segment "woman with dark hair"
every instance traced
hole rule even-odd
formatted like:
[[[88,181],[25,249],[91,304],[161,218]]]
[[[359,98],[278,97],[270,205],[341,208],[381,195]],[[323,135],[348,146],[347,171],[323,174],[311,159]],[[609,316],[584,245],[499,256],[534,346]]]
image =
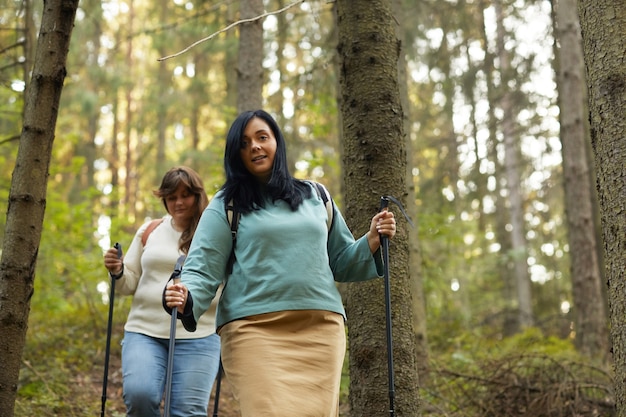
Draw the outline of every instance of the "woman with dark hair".
[[[354,239],[341,214],[335,206],[330,229],[327,224],[329,214],[313,183],[293,178],[288,170],[285,140],[274,119],[265,110],[243,112],[236,118],[227,135],[224,162],[227,180],[203,214],[181,275],[181,283],[168,286],[163,296],[167,308],[178,308],[183,325],[192,332],[223,282],[224,286],[217,312],[217,324],[222,343],[222,365],[240,406],[242,417],[262,416],[283,417],[337,417],[340,381],[346,345],[344,321],[345,312],[335,281],[345,282],[362,281],[381,277],[383,273],[379,233],[394,237],[395,220],[392,212],[381,212],[373,216],[368,232],[358,240]],[[240,215],[234,247],[226,207],[231,203]],[[228,269],[231,250],[234,250],[234,263]]]
[[[163,311],[161,300],[163,289],[172,273],[180,255],[187,254],[202,213],[209,203],[201,178],[195,171],[182,165],[171,169],[164,175],[160,187],[152,193],[161,199],[168,214],[161,219],[147,222],[138,229],[128,250],[122,259],[118,259],[116,248],[111,248],[104,254],[104,264],[112,277],[116,279],[116,291],[123,295],[132,295],[133,299],[124,330],[122,347],[123,394],[128,416],[157,417],[161,415],[160,406],[165,387],[171,320],[169,315]],[[219,367],[220,340],[215,331],[215,304],[207,305],[194,333],[188,332],[180,324],[176,332],[175,357],[172,375],[171,416],[186,417],[206,417],[211,389]]]

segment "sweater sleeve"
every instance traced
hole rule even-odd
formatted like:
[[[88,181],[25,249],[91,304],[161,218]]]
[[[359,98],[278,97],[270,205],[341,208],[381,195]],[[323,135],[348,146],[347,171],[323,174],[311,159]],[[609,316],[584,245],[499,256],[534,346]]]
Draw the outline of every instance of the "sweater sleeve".
[[[194,321],[198,321],[201,316],[208,308],[218,291],[219,286],[225,279],[226,266],[232,247],[232,239],[222,199],[216,196],[205,210],[202,215],[190,247],[181,275],[181,282],[187,286],[189,293],[189,298],[193,298],[192,308]]]
[[[183,314],[179,317],[185,329],[190,332],[195,332],[197,327],[197,322],[193,314],[193,296],[189,292],[186,305]]]
[[[134,295],[138,285],[142,273],[141,258],[143,250],[143,245],[141,241],[143,234],[148,226],[149,222],[141,225],[135,234],[129,248],[125,252],[123,259],[124,269],[123,274],[116,283],[116,291],[122,295]]]
[[[335,280],[341,282],[353,282],[369,280],[383,276],[383,267],[380,249],[373,254],[371,252],[365,235],[355,241],[355,240],[342,215],[335,205],[333,225],[329,233],[328,246],[329,261]]]

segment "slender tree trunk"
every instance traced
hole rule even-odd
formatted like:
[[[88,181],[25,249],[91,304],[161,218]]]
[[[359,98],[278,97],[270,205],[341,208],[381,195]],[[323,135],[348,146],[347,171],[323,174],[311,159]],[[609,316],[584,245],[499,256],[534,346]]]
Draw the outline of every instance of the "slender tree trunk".
[[[111,113],[113,118],[113,123],[111,133],[111,151],[110,158],[111,186],[112,190],[111,194],[110,203],[111,231],[117,231],[121,229],[119,219],[121,218],[120,207],[120,203],[122,195],[120,188],[120,177],[119,173],[121,169],[120,154],[120,142],[118,138],[120,130],[119,114],[120,110],[120,99],[119,88],[114,87],[112,96],[113,100]]]
[[[34,275],[46,204],[47,181],[61,94],[66,73],[66,62],[78,1],[64,0],[47,0],[44,5],[41,27],[37,44],[33,74],[25,104],[24,119],[16,163],[12,179],[0,268],[0,355],[0,417],[13,417],[22,355],[25,343],[31,299],[34,288]]]
[[[427,331],[427,320],[421,263],[422,263],[418,224],[418,211],[416,203],[416,190],[413,172],[415,164],[413,160],[413,144],[410,134],[411,130],[409,113],[410,105],[408,89],[407,63],[405,57],[406,49],[403,45],[408,44],[403,36],[404,19],[405,13],[401,0],[393,0],[393,14],[398,23],[396,27],[396,35],[401,42],[401,46],[398,64],[398,75],[400,98],[403,110],[403,127],[407,152],[406,178],[407,182],[407,201],[406,206],[407,212],[415,222],[415,227],[407,229],[409,238],[409,265],[413,313],[413,323],[415,336],[416,362],[419,373],[419,379],[422,384],[427,380],[429,357]]]
[[[28,94],[28,88],[30,84],[30,72],[32,68],[35,54],[36,31],[36,27],[33,16],[33,0],[28,0],[24,2],[24,61],[23,65],[24,81],[24,95]]]
[[[626,0],[579,0],[578,9],[581,26],[589,105],[591,141],[595,158],[596,178],[600,208],[609,304],[612,346],[615,371],[615,386],[617,413],[619,417],[626,416],[626,327],[623,322],[626,315],[626,125],[626,51]]]
[[[504,12],[500,1],[495,1],[497,28],[497,51],[500,64],[500,71],[502,83],[502,94],[500,103],[503,113],[501,125],[504,143],[506,184],[508,195],[511,231],[511,261],[514,267],[514,278],[517,298],[518,321],[521,328],[532,326],[534,321],[531,299],[531,289],[527,258],[527,248],[525,234],[523,204],[520,184],[519,161],[519,147],[516,141],[515,127],[514,123],[513,98],[507,83],[511,76],[510,56],[504,45]]]
[[[262,108],[263,104],[262,96],[263,82],[263,69],[262,65],[263,57],[263,33],[262,20],[256,20],[256,21],[239,25],[239,32],[238,79],[238,96],[237,105],[238,113],[247,110],[253,110]],[[240,4],[240,19],[248,19],[261,15],[263,12],[263,0],[242,0]]]
[[[155,170],[153,174],[155,179],[154,183],[158,184],[159,180],[169,167],[165,152],[167,139],[166,134],[168,123],[168,111],[169,103],[168,96],[169,86],[171,86],[171,80],[170,73],[168,69],[168,60],[159,62],[156,76],[159,87],[155,93],[157,98],[156,109],[156,114],[157,118],[156,123],[157,151],[156,160],[154,166]],[[166,22],[170,3],[166,0],[162,0],[153,5],[160,8],[160,21]],[[166,56],[165,46],[167,42],[159,43],[158,51],[160,56]]]
[[[85,89],[93,98],[89,106],[85,107],[85,119],[87,123],[86,131],[81,139],[77,153],[83,155],[85,159],[83,168],[80,174],[80,179],[72,191],[74,202],[76,197],[80,202],[85,198],[84,191],[95,187],[96,178],[95,161],[99,157],[96,145],[101,112],[100,92],[104,88],[101,84],[102,78],[99,76],[103,70],[97,65],[102,55],[103,15],[102,2],[98,0],[86,0],[81,3],[81,8],[88,11],[93,23],[88,33],[88,38],[84,40],[92,45],[92,49],[85,58],[86,64],[92,69],[91,74],[95,74],[89,80],[85,80]]]
[[[225,102],[226,106],[234,112],[237,108],[237,101],[238,91],[237,84],[238,78],[236,69],[238,68],[237,57],[237,49],[238,40],[236,34],[233,30],[225,32],[226,44],[230,46],[225,51],[224,65],[226,89],[226,93]],[[226,25],[229,25],[237,20],[236,17],[236,5],[232,2],[227,2],[225,6],[226,8]]]
[[[125,88],[125,94],[124,111],[125,111],[123,132],[124,130],[125,162],[124,193],[121,205],[126,211],[126,215],[132,218],[136,218],[136,193],[137,185],[136,181],[131,175],[135,163],[132,140],[133,126],[133,110],[135,106],[133,100],[133,84],[122,87]],[[132,79],[134,73],[133,68],[133,37],[128,37],[125,63],[129,79]],[[133,32],[135,12],[134,5],[134,0],[129,0],[128,5],[129,9],[128,14],[128,23],[126,28],[129,34]]]
[[[285,128],[287,123],[291,124],[290,128],[293,133],[290,138],[290,149],[300,149],[302,142],[300,138],[296,124],[298,117],[295,115],[286,121],[282,111],[285,105],[284,90],[287,85],[287,79],[289,75],[286,67],[288,60],[284,57],[283,53],[286,49],[288,41],[289,29],[290,23],[287,18],[287,13],[280,13],[275,16],[276,20],[276,33],[272,43],[276,45],[272,51],[275,61],[272,71],[278,73],[278,80],[274,79],[274,83],[278,82],[278,88],[266,101],[266,105],[271,111],[275,112],[277,123]],[[287,154],[289,170],[294,171],[297,156],[296,152]],[[277,0],[274,7],[281,9],[285,6],[285,0]]]
[[[283,53],[287,44],[289,25],[287,18],[286,13],[280,13],[275,16],[276,20],[276,34],[273,40],[276,44],[276,48],[272,48],[273,59],[275,59],[275,64],[271,70],[278,72],[279,76],[274,78],[274,82],[279,84],[277,90],[270,95],[267,100],[269,108],[273,110],[280,110],[283,106],[283,88],[285,85],[285,79],[288,75],[285,67],[287,62]],[[282,9],[285,5],[285,0],[276,0],[275,8]],[[283,119],[282,114],[277,114],[279,125],[283,126]],[[290,148],[295,145],[290,144]],[[290,167],[292,165],[290,160]]]
[[[374,0],[337,0],[338,29],[338,51],[340,56],[341,110],[344,129],[344,160],[346,189],[344,214],[353,233],[359,237],[368,230],[372,215],[379,210],[380,196],[392,195],[406,202],[406,155],[402,113],[398,82],[398,57],[400,46],[396,37],[390,1]],[[415,342],[413,327],[413,313],[408,266],[408,227],[398,209],[390,207],[398,216],[398,232],[391,245],[390,263],[393,355],[395,378],[392,385],[389,380],[385,326],[385,300],[383,279],[349,285],[347,291],[350,373],[350,394],[351,416],[365,416],[384,415],[389,409],[392,398],[400,416],[417,416],[419,405],[417,368],[415,361]]]
[[[195,76],[190,80],[190,84],[187,90],[191,99],[190,117],[189,128],[191,132],[191,141],[190,146],[191,150],[198,151],[200,147],[201,139],[201,128],[203,121],[203,108],[207,103],[206,98],[210,87],[200,80],[210,71],[209,62],[212,57],[204,50],[200,50],[195,53],[193,57],[195,72]],[[193,158],[188,154],[186,164],[193,164]],[[227,21],[225,25],[229,24]]]
[[[576,0],[559,0],[556,6],[556,37],[559,41],[557,79],[559,94],[560,119],[564,180],[564,186],[570,249],[572,285],[575,317],[576,345],[579,351],[591,358],[603,361],[608,359],[608,347],[609,343],[606,308],[604,301],[594,217],[592,178],[587,154],[589,137],[585,89],[584,65],[582,53],[582,42],[576,4]]]
[[[494,78],[495,68],[494,64],[495,56],[490,51],[488,34],[488,29],[484,20],[484,12],[492,3],[487,0],[481,0],[480,4],[482,20],[482,37],[485,53],[485,58],[483,62],[483,69],[486,78],[488,107],[487,112],[487,123],[489,134],[487,145],[487,158],[495,165],[496,189],[492,193],[496,207],[494,220],[496,240],[500,245],[500,253],[505,254],[510,250],[511,243],[506,232],[506,226],[507,220],[503,217],[506,210],[500,190],[502,166],[499,162],[497,154],[497,118],[495,112],[497,105],[497,96]],[[497,266],[498,274],[502,282],[502,298],[505,304],[502,332],[505,336],[516,334],[518,327],[517,320],[512,313],[513,308],[517,303],[515,298],[514,283],[510,277],[514,275],[508,262],[500,262]],[[504,255],[499,259],[505,259]]]

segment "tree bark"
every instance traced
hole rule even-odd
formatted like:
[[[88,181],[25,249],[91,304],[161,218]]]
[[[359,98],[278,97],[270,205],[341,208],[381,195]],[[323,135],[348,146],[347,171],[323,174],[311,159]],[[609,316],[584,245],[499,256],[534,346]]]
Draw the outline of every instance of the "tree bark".
[[[498,92],[495,79],[495,53],[490,52],[489,45],[488,28],[484,19],[484,13],[491,5],[490,0],[480,0],[479,4],[481,12],[481,38],[485,52],[485,57],[482,68],[486,78],[487,97],[488,105],[486,118],[489,137],[487,144],[487,159],[492,162],[495,168],[495,177],[500,178],[502,170],[502,165],[499,161],[497,153],[498,122],[496,114]],[[511,266],[508,262],[498,262],[497,271],[502,283],[501,291],[507,307],[503,313],[502,330],[503,335],[508,336],[515,334],[518,330],[517,316],[513,317],[513,307],[517,304],[515,300],[514,281],[509,277],[514,275]],[[510,251],[511,243],[506,230],[505,208],[504,199],[501,192],[501,181],[496,181],[497,189],[492,192],[496,207],[493,221],[496,240],[500,245],[500,253],[505,254]]]
[[[166,133],[169,124],[168,115],[168,110],[170,103],[169,91],[171,91],[171,79],[170,70],[168,67],[168,61],[160,61],[156,73],[156,80],[159,87],[155,93],[156,97],[156,125],[157,153],[154,168],[154,172],[155,184],[158,184],[159,178],[170,168],[166,155],[167,140]],[[159,9],[160,21],[166,22],[169,11],[169,2],[166,0],[162,0],[153,6]],[[165,46],[168,42],[158,42],[157,47],[160,56],[166,56]],[[190,111],[196,111],[196,108]]]
[[[379,210],[381,196],[391,195],[406,202],[406,154],[398,79],[398,59],[400,46],[395,34],[390,1],[376,0],[337,0],[338,29],[338,51],[340,58],[341,109],[344,133],[343,153],[345,186],[345,217],[355,236],[362,236],[368,229],[371,217]],[[399,416],[418,416],[419,401],[410,277],[408,267],[408,227],[398,209],[392,206],[392,210],[397,213],[398,233],[391,242],[389,267],[390,273],[394,371],[395,377],[393,381],[389,379],[385,325],[385,300],[383,279],[349,285],[346,292],[346,303],[348,318],[351,416],[383,415],[389,410],[392,400]]]
[[[533,325],[534,321],[530,280],[527,259],[527,245],[525,235],[523,204],[520,185],[519,160],[519,146],[516,140],[513,109],[513,99],[512,94],[507,84],[511,77],[511,69],[509,52],[505,49],[504,14],[502,3],[497,0],[494,4],[496,12],[497,32],[496,47],[500,65],[500,71],[502,83],[502,94],[500,100],[500,104],[503,114],[501,125],[504,144],[505,162],[504,166],[506,177],[506,189],[508,193],[509,213],[509,219],[511,227],[511,242],[510,261],[513,265],[513,276],[517,305],[517,319],[520,329]]]
[[[570,249],[573,306],[575,315],[576,345],[579,351],[589,357],[603,362],[608,359],[608,339],[607,315],[604,299],[598,247],[596,237],[593,202],[597,202],[592,185],[592,175],[588,161],[589,133],[586,112],[585,78],[581,36],[575,0],[559,0],[556,5],[556,37],[559,42],[558,54],[557,83],[559,94],[559,100],[565,198]]]
[[[16,162],[11,184],[5,234],[0,265],[0,342],[0,417],[13,417],[21,360],[25,343],[30,305],[34,284],[34,274],[41,235],[46,202],[47,181],[60,98],[66,73],[66,63],[70,40],[79,0],[47,0],[44,4],[41,27],[38,39],[32,78],[25,104],[24,120]]]
[[[409,254],[409,269],[411,276],[410,280],[413,303],[413,320],[416,354],[416,363],[419,375],[419,383],[423,384],[427,379],[429,364],[429,356],[427,332],[427,324],[426,303],[423,285],[422,262],[418,224],[418,211],[416,201],[417,195],[413,172],[415,166],[412,142],[409,132],[411,123],[409,114],[410,104],[407,69],[407,63],[405,58],[406,48],[401,46],[398,64],[398,79],[400,87],[400,99],[403,110],[403,129],[405,133],[405,138],[407,157],[406,177],[407,183],[407,201],[406,208],[407,212],[415,222],[415,228],[408,228]],[[393,13],[398,23],[396,27],[396,35],[403,46],[408,43],[404,35],[405,13],[402,0],[393,0]]]
[[[248,110],[254,110],[262,108],[263,104],[262,100],[263,82],[263,31],[262,20],[257,20],[253,22],[244,23],[239,26],[239,44],[238,67],[238,94],[237,107],[238,113]],[[240,4],[240,19],[246,19],[253,18],[263,13],[263,0],[242,0]]]
[[[626,315],[626,120],[626,48],[626,0],[579,0],[578,7],[583,43],[583,52],[586,69],[587,91],[589,106],[591,142],[595,157],[596,179],[600,209],[609,305],[610,327],[615,373],[615,388],[617,415],[621,417],[626,416],[626,327],[624,319]]]

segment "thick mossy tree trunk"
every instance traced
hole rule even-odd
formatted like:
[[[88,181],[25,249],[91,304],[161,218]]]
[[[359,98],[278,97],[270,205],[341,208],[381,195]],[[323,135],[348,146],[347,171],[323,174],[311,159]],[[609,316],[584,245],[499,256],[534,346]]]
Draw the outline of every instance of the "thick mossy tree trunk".
[[[571,265],[572,294],[574,302],[576,345],[579,351],[595,361],[606,362],[609,356],[609,343],[605,295],[602,277],[600,252],[598,248],[594,207],[597,203],[590,163],[590,145],[587,112],[583,54],[576,0],[559,0],[556,4],[555,17],[555,31],[560,47],[558,48],[557,83],[559,94],[559,101],[564,184]]]
[[[391,195],[404,202],[406,198],[406,154],[402,113],[398,83],[398,59],[400,47],[395,32],[391,1],[371,0],[337,0],[337,7],[340,67],[341,109],[343,124],[343,156],[345,184],[345,217],[355,236],[360,237],[368,230],[371,218],[379,209],[381,196]],[[389,385],[385,320],[385,300],[384,283],[382,279],[348,285],[346,297],[348,324],[350,371],[350,394],[351,416],[382,416],[389,412],[391,396],[398,416],[417,416],[419,407],[418,378],[416,366],[410,279],[408,265],[408,227],[398,208],[391,204],[390,209],[396,213],[398,232],[390,245],[391,304],[393,327],[393,358],[395,375],[393,387]]]
[[[626,48],[626,0],[579,0],[578,7],[581,28],[588,94],[592,148],[595,156],[596,179],[600,208],[609,304],[610,326],[615,373],[615,388],[617,415],[621,417],[626,416],[626,320],[626,191]]]
[[[13,417],[22,354],[25,344],[31,297],[33,293],[35,269],[45,210],[48,175],[60,99],[66,72],[66,61],[77,7],[79,0],[45,0],[41,26],[38,40],[32,77],[25,103],[24,120],[16,162],[11,184],[5,234],[0,265],[0,355],[0,417]]]

